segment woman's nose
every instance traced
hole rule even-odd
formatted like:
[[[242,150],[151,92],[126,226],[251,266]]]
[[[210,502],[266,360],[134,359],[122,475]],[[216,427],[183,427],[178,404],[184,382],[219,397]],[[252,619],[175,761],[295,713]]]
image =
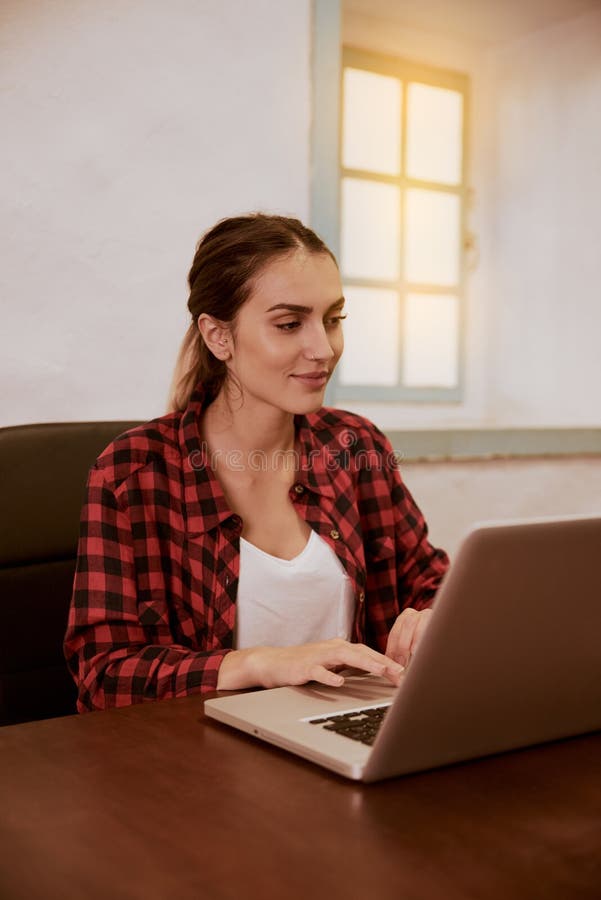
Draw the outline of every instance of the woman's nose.
[[[331,344],[326,331],[323,326],[311,335],[311,339],[307,342],[306,353],[308,359],[313,360],[320,360],[324,361],[329,360],[335,355],[334,350]]]

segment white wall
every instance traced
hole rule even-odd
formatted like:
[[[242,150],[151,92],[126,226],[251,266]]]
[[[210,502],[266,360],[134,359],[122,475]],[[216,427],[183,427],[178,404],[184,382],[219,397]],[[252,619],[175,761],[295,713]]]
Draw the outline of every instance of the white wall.
[[[0,252],[0,425],[31,421],[154,416],[162,411],[176,351],[186,324],[186,275],[198,236],[220,216],[260,208],[309,217],[310,0],[105,0],[4,0],[0,8],[0,116],[5,126],[0,144],[2,241]],[[481,261],[469,280],[466,391],[461,405],[381,407],[374,404],[354,405],[385,428],[485,426],[601,426],[601,355],[596,347],[601,329],[601,204],[601,115],[601,10],[493,49],[352,14],[343,17],[343,41],[469,73],[472,83],[471,178],[475,201],[468,221],[478,240]]]
[[[601,426],[601,9],[572,21],[549,28],[499,49],[494,55],[498,119],[494,241],[496,300],[492,322],[490,408],[498,424],[589,426]]]
[[[471,78],[470,183],[476,197],[467,222],[477,238],[481,260],[468,280],[465,399],[461,404],[440,406],[353,404],[352,408],[373,418],[382,428],[486,426],[597,427],[601,425],[601,260],[599,237],[601,230],[601,114],[601,9],[501,46],[490,46],[410,29],[394,22],[346,12],[343,19],[343,42],[467,73]]]
[[[601,456],[560,458],[500,459],[412,462],[401,463],[402,476],[428,522],[432,542],[454,556],[462,537],[476,522],[551,516],[590,514],[601,516]]]
[[[4,125],[0,146],[2,255],[0,270],[1,326],[0,349],[0,425],[56,420],[148,418],[163,412],[176,352],[186,326],[186,277],[200,233],[223,216],[259,208],[309,218],[310,42],[310,0],[102,0],[3,0],[0,15],[0,119]]]

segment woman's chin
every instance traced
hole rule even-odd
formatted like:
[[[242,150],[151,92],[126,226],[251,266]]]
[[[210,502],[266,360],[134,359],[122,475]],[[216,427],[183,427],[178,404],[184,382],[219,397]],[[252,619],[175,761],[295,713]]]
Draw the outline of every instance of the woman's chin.
[[[308,400],[298,409],[297,414],[308,414],[316,412],[323,407],[324,396],[322,394],[320,397],[316,397],[311,400]]]

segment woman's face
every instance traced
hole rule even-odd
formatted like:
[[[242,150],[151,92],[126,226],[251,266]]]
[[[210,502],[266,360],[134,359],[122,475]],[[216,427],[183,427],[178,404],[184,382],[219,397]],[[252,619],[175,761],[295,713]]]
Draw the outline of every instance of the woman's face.
[[[245,403],[253,401],[295,414],[314,411],[322,405],[326,385],[343,351],[342,312],[344,301],[339,271],[330,256],[300,250],[269,263],[256,281],[250,297],[239,311],[230,343],[231,356],[227,368],[243,387]]]

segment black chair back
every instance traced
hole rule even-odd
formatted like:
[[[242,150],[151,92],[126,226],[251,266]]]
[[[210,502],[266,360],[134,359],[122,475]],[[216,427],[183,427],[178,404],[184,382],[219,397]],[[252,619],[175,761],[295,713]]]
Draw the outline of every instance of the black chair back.
[[[33,424],[0,429],[0,726],[75,713],[76,689],[64,659],[62,647],[73,583],[80,514],[88,470],[102,450],[119,434],[139,423],[126,421],[104,422]]]

